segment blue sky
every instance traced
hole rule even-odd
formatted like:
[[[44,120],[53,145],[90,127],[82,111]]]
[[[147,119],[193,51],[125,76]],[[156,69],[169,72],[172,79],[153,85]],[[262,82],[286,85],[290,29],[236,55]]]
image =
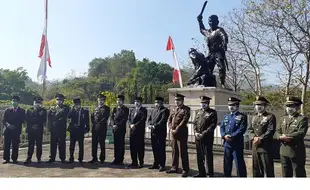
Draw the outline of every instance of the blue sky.
[[[109,0],[49,0],[48,38],[53,68],[48,68],[47,74],[49,79],[55,79],[64,78],[72,69],[79,73],[87,72],[89,62],[96,57],[105,57],[118,52],[122,49],[129,49],[135,52],[138,59],[146,57],[154,61],[172,64],[173,59],[171,53],[165,51],[167,41],[169,34],[173,38],[177,53],[182,61],[187,61],[187,50],[193,46],[192,37],[196,38],[203,43],[203,38],[199,32],[196,18],[200,11],[204,0],[198,0]],[[1,2],[0,11],[0,68],[14,69],[18,67],[23,67],[27,69],[30,77],[36,81],[36,75],[40,61],[37,56],[44,24],[44,0],[6,0]],[[205,23],[208,15],[217,14],[221,18],[234,8],[240,6],[241,0],[209,0],[204,15]]]

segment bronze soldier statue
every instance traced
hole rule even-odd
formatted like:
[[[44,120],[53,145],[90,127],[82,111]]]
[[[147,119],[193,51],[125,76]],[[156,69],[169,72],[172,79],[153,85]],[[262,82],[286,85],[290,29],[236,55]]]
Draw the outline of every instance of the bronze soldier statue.
[[[55,162],[56,152],[57,154],[57,147],[58,145],[59,153],[59,157],[62,163],[65,163],[66,157],[66,140],[67,122],[67,118],[69,111],[70,107],[64,104],[64,100],[65,98],[63,94],[56,94],[55,99],[56,97],[56,106],[51,107],[48,111],[48,128],[50,132],[50,158],[48,162],[48,163],[52,163]]]
[[[176,94],[175,97],[175,102],[177,107],[173,111],[170,115],[168,119],[168,124],[170,131],[171,136],[172,156],[173,161],[172,164],[172,168],[166,173],[176,173],[178,172],[179,160],[179,154],[181,154],[182,166],[183,168],[182,177],[186,177],[188,176],[189,168],[188,147],[187,143],[188,141],[188,129],[187,124],[189,120],[190,116],[190,107],[184,105],[184,96],[180,94]]]
[[[142,106],[142,98],[140,97],[136,97],[135,100],[135,107],[131,112],[129,116],[130,128],[130,150],[132,162],[128,167],[129,168],[137,168],[137,167],[141,168],[144,167],[145,142],[144,141],[145,135],[145,131],[147,116],[147,110],[146,108]],[[138,165],[138,158],[139,160],[139,167]]]
[[[253,116],[252,121],[248,129],[249,138],[253,141],[252,154],[252,161],[253,177],[262,177],[266,174],[267,177],[275,177],[274,170],[273,156],[272,154],[273,148],[272,143],[273,145],[273,137],[275,132],[276,126],[276,119],[275,115],[266,111],[266,107],[269,102],[265,97],[261,96],[257,96],[254,103],[256,112]]]
[[[125,139],[126,129],[129,113],[129,108],[124,105],[124,103],[125,97],[122,95],[118,95],[117,100],[117,107],[113,108],[111,119],[111,123],[113,127],[114,143],[114,161],[111,163],[114,165],[122,165],[124,160],[125,148]]]
[[[104,163],[106,156],[105,151],[105,143],[107,131],[107,127],[108,121],[110,114],[110,109],[109,107],[105,105],[106,96],[100,93],[97,97],[98,105],[95,109],[93,113],[91,114],[92,128],[92,160],[88,162],[90,163],[94,163],[98,162],[97,151],[98,147],[98,143],[99,143],[101,151],[99,159],[100,159],[101,163]]]
[[[198,85],[202,85],[206,87],[208,87],[212,86],[212,87],[216,86],[216,80],[214,75],[213,74],[215,63],[211,62],[207,62],[207,61],[203,53],[197,51],[196,49],[192,48],[189,51],[189,55],[191,60],[194,65],[195,69],[195,73],[193,75],[189,80],[187,84],[190,85],[196,84]]]
[[[197,17],[198,23],[199,21],[200,32],[206,37],[207,45],[209,50],[209,54],[206,59],[207,59],[207,61],[210,65],[214,65],[216,64],[219,69],[219,76],[221,84],[222,87],[225,88],[226,68],[228,69],[226,57],[225,53],[227,50],[228,39],[228,35],[227,34],[223,28],[218,26],[219,22],[218,16],[216,15],[211,15],[208,20],[209,25],[211,29],[206,29],[204,25],[202,20],[203,18],[201,14]]]
[[[11,158],[13,162],[13,163],[17,163],[20,139],[20,135],[22,130],[22,124],[24,123],[25,117],[25,110],[19,107],[20,97],[15,95],[12,98],[12,107],[6,109],[3,116],[3,120],[2,120],[4,128],[3,132],[4,138],[4,146],[3,159],[6,161],[2,162],[5,164],[10,162],[10,148],[12,144],[12,151]]]
[[[198,167],[199,173],[193,177],[205,177],[209,174],[209,178],[214,176],[213,155],[213,147],[214,135],[214,131],[217,125],[217,112],[209,107],[210,102],[211,98],[206,96],[201,96],[201,107],[196,114],[194,122],[194,129],[196,142],[197,160]],[[206,167],[207,169],[208,172],[206,172]]]
[[[79,155],[78,159],[80,163],[83,163],[84,151],[84,134],[89,132],[90,128],[89,113],[89,111],[81,106],[81,100],[79,97],[75,97],[73,100],[74,105],[73,106],[68,115],[68,119],[70,119],[70,123],[68,129],[70,133],[70,144],[69,149],[70,155],[69,162],[72,163],[74,162],[74,151],[76,142],[78,142],[79,148]]]
[[[167,127],[167,123],[170,112],[165,106],[164,108],[164,98],[162,97],[156,97],[155,100],[155,107],[152,111],[149,117],[148,121],[150,126],[151,132],[151,140],[154,159],[154,163],[153,164],[149,169],[159,169],[159,173],[165,171],[166,155],[166,145]]]
[[[282,177],[293,177],[293,172],[296,177],[306,177],[305,163],[306,161],[306,152],[305,148],[304,139],[308,129],[308,118],[298,113],[300,106],[303,102],[299,98],[295,97],[287,97],[287,101],[285,103],[285,107],[287,115],[283,116],[278,124],[276,129],[275,138],[281,141],[280,151],[280,155],[282,168]]]
[[[34,149],[35,144],[36,146],[36,152],[37,162],[39,163],[41,162],[42,150],[42,143],[43,139],[44,125],[46,124],[47,118],[47,111],[46,109],[42,107],[42,103],[43,99],[40,97],[35,97],[34,99],[34,103],[33,107],[28,109],[26,113],[26,125],[27,123],[26,133],[28,133],[28,149],[27,158],[24,164],[28,164],[32,162],[31,161],[33,155]]]

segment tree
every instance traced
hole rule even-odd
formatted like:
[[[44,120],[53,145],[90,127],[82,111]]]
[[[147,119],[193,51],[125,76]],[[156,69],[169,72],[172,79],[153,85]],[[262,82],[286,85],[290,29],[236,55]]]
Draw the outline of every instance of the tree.
[[[29,81],[30,79],[26,70],[21,67],[18,68],[14,70],[4,69],[0,69],[0,99],[3,100],[10,100],[13,93],[19,95],[21,99],[21,103],[28,104],[32,104],[33,102],[33,97],[37,95],[37,91],[34,91],[37,89],[33,89],[26,87],[26,81]]]
[[[227,55],[228,66],[230,69],[227,73],[226,82],[228,85],[232,87],[234,92],[239,92],[244,85],[245,81],[246,83],[246,78],[244,77],[244,73],[250,73],[249,70],[248,66],[244,63],[243,62],[239,62],[240,58],[240,54],[236,53],[232,50],[229,49],[232,47],[230,47],[227,52],[226,57]],[[251,89],[254,90],[256,89]]]
[[[229,46],[231,46],[231,50],[230,53],[237,54],[239,55],[238,62],[248,65],[251,69],[250,71],[254,74],[255,84],[254,89],[254,93],[258,95],[262,95],[262,75],[261,68],[267,65],[266,60],[262,52],[262,48],[261,41],[264,36],[252,23],[244,12],[240,9],[235,9],[230,13],[226,19],[225,28],[229,36]],[[250,81],[248,77],[249,72],[244,76],[248,82]]]
[[[276,31],[283,35],[285,39],[286,39],[294,45],[293,49],[296,50],[296,53],[303,56],[305,63],[304,75],[302,78],[302,86],[303,84],[301,99],[305,103],[307,91],[308,82],[309,78],[310,66],[310,21],[310,4],[309,0],[255,0],[257,1],[249,0],[244,0],[244,4],[245,10],[248,14],[252,23],[256,24],[258,28],[262,26],[267,28],[276,29]],[[302,114],[304,111],[304,103],[301,108]]]

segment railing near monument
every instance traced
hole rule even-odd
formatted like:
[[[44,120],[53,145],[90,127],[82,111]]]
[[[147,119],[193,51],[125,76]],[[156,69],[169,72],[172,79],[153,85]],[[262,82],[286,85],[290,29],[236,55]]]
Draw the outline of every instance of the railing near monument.
[[[188,142],[190,143],[194,143],[195,141],[194,132],[192,123],[195,117],[196,111],[200,108],[197,106],[195,106],[187,105],[191,107],[191,116],[188,125],[188,129],[189,133]],[[222,121],[223,117],[227,112],[228,114],[227,105],[218,105],[214,107],[211,107],[217,111],[218,119],[218,124]],[[219,126],[217,126],[217,127],[214,132],[214,144],[217,145],[222,145],[222,140],[220,137],[220,133]],[[252,106],[240,106],[240,111],[248,115],[248,122],[252,121],[251,120],[250,116],[249,116],[253,109]],[[25,128],[24,126],[22,131],[21,138],[21,144],[23,144],[27,143],[27,135],[25,132]],[[247,132],[244,136],[245,149],[251,149],[251,144],[248,139]],[[0,110],[0,127],[1,137],[3,133],[2,118],[4,111],[5,110]],[[151,133],[147,122],[146,127],[145,139],[150,139],[151,137]],[[47,143],[48,141],[49,143],[49,133],[45,128],[43,137],[43,141]],[[155,105],[144,105],[144,107],[146,107],[148,111],[148,117],[150,116],[151,110],[154,106]],[[167,130],[167,145],[169,145],[170,139],[169,130]],[[127,106],[131,109],[135,108],[133,104],[127,104]],[[127,130],[126,137],[129,138],[129,127],[127,127]],[[174,105],[167,105],[171,111],[174,107]],[[85,137],[90,137],[92,133],[88,133]],[[1,138],[1,143],[2,145],[3,138]],[[92,107],[88,107],[89,109]]]

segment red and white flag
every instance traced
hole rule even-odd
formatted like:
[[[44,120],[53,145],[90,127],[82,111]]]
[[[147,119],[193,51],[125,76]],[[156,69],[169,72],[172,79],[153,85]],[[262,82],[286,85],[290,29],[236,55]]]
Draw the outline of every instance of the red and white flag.
[[[41,40],[40,48],[38,57],[42,59],[41,60],[37,75],[38,80],[41,81],[45,80],[46,78],[47,61],[50,67],[51,67],[51,59],[50,57],[48,44],[47,37],[47,22],[48,0],[45,0],[45,24]]]
[[[175,82],[179,81],[180,87],[183,88],[182,77],[181,78],[181,73],[180,69],[179,64],[175,50],[175,48],[171,37],[169,36],[166,48],[167,52],[168,51],[172,50],[173,52],[173,57],[175,65],[173,73],[173,83],[177,83]]]

